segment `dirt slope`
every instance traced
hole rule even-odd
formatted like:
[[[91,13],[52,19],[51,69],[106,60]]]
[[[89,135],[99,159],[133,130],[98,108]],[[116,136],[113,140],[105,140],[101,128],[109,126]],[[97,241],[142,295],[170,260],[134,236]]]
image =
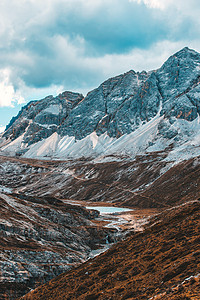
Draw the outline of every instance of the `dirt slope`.
[[[23,300],[80,299],[133,299],[137,300],[144,299],[174,299],[195,300],[200,299],[200,251],[199,247],[200,241],[200,201],[195,201],[166,211],[153,218],[143,233],[132,234],[123,241],[117,244],[107,252],[60,276],[25,296]]]

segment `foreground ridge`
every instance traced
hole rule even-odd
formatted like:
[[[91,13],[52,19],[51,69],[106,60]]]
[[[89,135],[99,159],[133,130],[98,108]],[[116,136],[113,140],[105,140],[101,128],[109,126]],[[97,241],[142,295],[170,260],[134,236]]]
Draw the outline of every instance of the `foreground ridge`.
[[[42,286],[23,297],[24,300],[51,299],[91,299],[180,299],[198,299],[200,292],[199,256],[200,202],[196,201],[168,210],[153,218],[150,223],[142,233],[132,235],[122,242],[118,243],[105,253],[94,259],[85,263],[79,267],[59,276],[45,285]]]

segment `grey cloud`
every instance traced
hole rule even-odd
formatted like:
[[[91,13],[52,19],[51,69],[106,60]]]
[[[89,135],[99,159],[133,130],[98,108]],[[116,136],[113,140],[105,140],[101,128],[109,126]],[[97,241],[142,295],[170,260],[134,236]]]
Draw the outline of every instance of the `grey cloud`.
[[[9,66],[15,75],[13,75],[14,84],[17,85],[17,77],[20,77],[27,85],[35,87],[43,87],[52,84],[61,84],[71,86],[71,88],[92,85],[103,77],[104,71],[97,66],[87,66],[86,60],[92,57],[102,57],[107,54],[117,53],[119,54],[130,51],[133,47],[146,48],[156,41],[165,36],[166,30],[165,25],[157,26],[157,21],[145,6],[139,6],[136,4],[131,4],[127,1],[123,1],[115,0],[115,6],[113,1],[104,2],[104,5],[100,5],[91,12],[85,11],[86,6],[80,1],[74,1],[75,5],[62,1],[57,1],[48,2],[49,7],[46,12],[41,10],[36,7],[28,6],[28,1],[23,9],[25,14],[20,11],[16,1],[11,1],[16,4],[19,15],[19,20],[14,15],[8,26],[9,36],[4,48],[0,50],[0,60],[3,67]],[[67,41],[65,50],[58,42],[58,35]],[[154,36],[150,35],[154,31]],[[22,62],[23,55],[25,59]]]
[[[11,68],[11,80],[17,90],[22,80],[27,86],[40,88],[52,85],[62,85],[68,89],[81,89],[96,85],[112,74],[121,72],[123,68],[119,65],[124,63],[124,68],[130,69],[135,67],[130,63],[135,62],[132,54],[142,49],[149,53],[155,44],[168,40],[174,42],[178,42],[196,39],[200,23],[197,18],[193,19],[192,16],[197,14],[199,5],[197,0],[192,0],[196,11],[189,10],[187,5],[182,4],[182,10],[178,9],[182,3],[178,0],[179,6],[172,6],[163,11],[148,8],[143,4],[131,3],[127,0],[116,0],[98,1],[84,0],[64,1],[60,0],[30,1],[12,0],[9,4],[4,0],[2,6],[2,12],[0,36],[0,60],[1,68]],[[129,65],[125,57],[131,57]],[[140,64],[144,63],[140,55]],[[114,62],[112,56],[119,60]]]

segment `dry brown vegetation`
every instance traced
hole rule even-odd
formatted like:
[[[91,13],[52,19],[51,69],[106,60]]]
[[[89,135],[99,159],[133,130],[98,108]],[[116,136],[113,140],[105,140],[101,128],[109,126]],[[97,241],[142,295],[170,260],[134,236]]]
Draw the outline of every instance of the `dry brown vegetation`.
[[[200,201],[195,201],[163,212],[152,219],[150,223],[142,233],[131,234],[123,241],[113,246],[110,250],[96,258],[87,262],[76,268],[66,273],[61,275],[28,294],[23,299],[27,300],[76,299],[133,299],[137,300],[144,299],[156,299],[197,300],[200,296],[200,252],[199,248],[200,240]]]

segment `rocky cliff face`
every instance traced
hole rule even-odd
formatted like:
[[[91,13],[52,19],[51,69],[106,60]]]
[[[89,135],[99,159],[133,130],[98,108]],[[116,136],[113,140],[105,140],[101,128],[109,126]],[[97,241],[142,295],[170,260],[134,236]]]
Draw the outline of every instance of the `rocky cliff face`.
[[[24,294],[37,285],[37,282],[44,282],[69,269],[78,264],[87,260],[92,249],[96,249],[99,244],[105,243],[109,235],[112,241],[112,230],[96,226],[91,220],[98,216],[98,212],[93,210],[87,210],[83,207],[67,204],[55,198],[49,197],[42,198],[36,197],[32,197],[20,194],[6,194],[1,191],[0,196],[1,219],[0,222],[0,289],[0,299],[15,299]]]
[[[48,137],[57,130],[68,116],[71,110],[83,99],[83,95],[76,93],[69,92],[65,92],[55,97],[49,96],[39,101],[33,101],[29,102],[26,106],[22,108],[17,117],[14,117],[8,125],[5,132],[3,136],[7,139],[14,140],[23,134],[23,138],[22,142],[28,146],[39,141],[44,138]]]
[[[1,139],[1,149],[2,153],[24,155],[28,157],[43,157],[47,156],[60,158],[117,154],[121,151],[130,156],[146,151],[157,151],[162,150],[171,145],[179,151],[181,156],[182,147],[187,151],[188,144],[184,143],[189,141],[196,146],[198,142],[200,102],[199,98],[200,90],[199,86],[200,80],[200,54],[188,48],[184,48],[169,58],[160,69],[149,72],[137,72],[131,71],[107,80],[96,89],[88,93],[86,97],[76,93],[66,92],[56,97],[51,96],[39,101],[32,101],[22,109],[18,116],[11,121]]]

